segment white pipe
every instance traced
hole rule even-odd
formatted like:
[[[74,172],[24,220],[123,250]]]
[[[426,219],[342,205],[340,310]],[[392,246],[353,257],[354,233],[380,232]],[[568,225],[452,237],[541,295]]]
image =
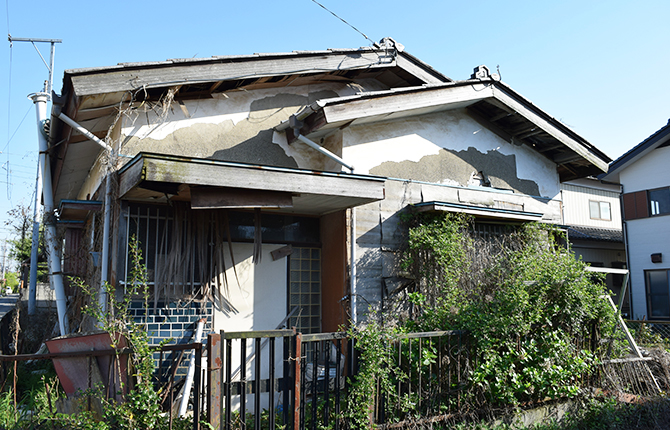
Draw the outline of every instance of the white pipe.
[[[190,352],[189,366],[186,380],[180,405],[179,412],[178,416],[183,417],[186,413],[189,398],[195,373],[195,349]],[[200,343],[204,326],[206,319],[203,318],[198,321],[195,337],[195,343]]]
[[[106,284],[108,280],[109,253],[111,214],[111,173],[109,170],[106,175],[106,184],[104,208],[103,235],[103,241],[101,253],[101,272],[99,298],[99,305],[103,313],[107,311],[107,303],[108,299],[107,294]]]
[[[353,327],[356,328],[358,322],[356,305],[357,306],[356,277],[357,276],[356,269],[356,216],[355,209],[353,206],[350,210],[350,225],[351,229],[350,236],[351,234],[350,243],[350,276],[351,314]]]
[[[354,168],[346,163],[342,158],[331,152],[304,136],[296,133],[296,138],[322,154],[332,159],[348,169],[353,173]]]
[[[54,205],[53,200],[53,193],[51,180],[50,163],[48,155],[48,144],[47,139],[43,131],[43,125],[46,118],[46,108],[48,97],[47,93],[37,93],[29,96],[36,106],[36,111],[38,130],[38,136],[40,156],[40,167],[42,171],[43,183],[43,192],[44,208],[47,219],[45,233],[45,240],[47,248],[50,270],[50,278],[56,294],[56,301],[60,334],[65,335],[69,332],[68,323],[66,314],[67,302],[64,290],[61,268],[61,264],[55,241],[57,238],[55,224],[53,218]]]
[[[42,185],[41,166],[39,160],[36,179],[36,189],[34,205],[33,224],[31,251],[31,260],[29,286],[28,315],[34,315],[36,311],[36,286],[37,280],[38,258],[39,236],[39,231],[40,219],[39,219],[41,204]]]
[[[74,129],[99,145],[111,153],[113,149],[103,141],[80,125],[76,122],[61,112],[57,117]]]
[[[109,260],[110,227],[111,221],[111,172],[109,168],[111,164],[111,159],[107,165],[104,209],[103,232],[103,241],[101,255],[101,272],[99,296],[98,300],[102,311],[106,313],[107,307],[107,291],[105,285],[108,280]],[[103,141],[76,122],[61,112],[57,117],[74,129],[99,145],[103,148],[108,151],[108,156],[112,155],[113,149]]]

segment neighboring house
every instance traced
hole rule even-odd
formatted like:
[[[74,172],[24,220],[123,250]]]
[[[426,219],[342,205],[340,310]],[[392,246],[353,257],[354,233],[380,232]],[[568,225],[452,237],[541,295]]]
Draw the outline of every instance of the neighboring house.
[[[670,124],[668,124],[610,164],[608,173],[602,179],[620,183],[622,187],[624,237],[626,241],[631,283],[632,317],[636,319],[670,319],[670,217],[670,174],[668,170],[670,163]]]
[[[103,216],[92,202],[104,201],[107,157],[103,149],[56,118],[61,111],[115,147],[112,159],[110,280],[121,292],[128,277],[128,242],[133,235],[139,239],[153,290],[151,309],[134,308],[139,321],[148,316],[154,338],[181,337],[193,322],[205,315],[212,330],[263,330],[276,328],[294,308],[288,323],[304,332],[334,331],[352,319],[359,321],[403,282],[397,267],[405,236],[398,215],[410,204],[423,211],[469,212],[490,229],[500,224],[533,221],[562,223],[560,182],[603,173],[611,159],[479,66],[469,80],[453,81],[407,53],[391,39],[386,39],[373,48],[176,60],[65,71],[62,97],[54,106],[50,138],[55,201],[66,202],[61,213],[84,228],[70,230],[64,249],[70,254],[85,243],[91,252],[101,252]]]
[[[563,223],[566,228],[569,242],[576,256],[594,267],[620,269],[626,269],[626,256],[623,238],[620,197],[620,188],[619,184],[604,183],[594,178],[584,178],[561,183],[561,189],[563,208]],[[606,282],[608,287],[614,294],[614,302],[619,303],[624,274],[606,274]],[[622,312],[628,316],[629,310],[627,293]]]

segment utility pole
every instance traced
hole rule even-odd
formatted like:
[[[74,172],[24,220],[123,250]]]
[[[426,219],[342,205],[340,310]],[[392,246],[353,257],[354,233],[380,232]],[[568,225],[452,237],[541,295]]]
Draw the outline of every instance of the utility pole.
[[[36,180],[36,189],[34,206],[30,272],[29,287],[28,315],[34,315],[36,311],[36,292],[39,240],[40,206],[43,188],[43,169],[38,161]],[[48,81],[45,84],[44,93],[48,102],[51,98],[53,87],[53,73],[55,53],[55,44],[63,41],[59,39],[16,38],[14,38],[10,34],[8,38],[10,45],[14,42],[30,42],[35,48],[40,57],[48,69],[49,73]],[[49,43],[51,47],[50,54],[50,61],[48,65],[35,43]],[[38,133],[44,133],[44,124],[38,124]],[[53,278],[49,277],[53,287]],[[50,256],[50,258],[58,258],[58,256]],[[61,329],[61,335],[66,335]]]

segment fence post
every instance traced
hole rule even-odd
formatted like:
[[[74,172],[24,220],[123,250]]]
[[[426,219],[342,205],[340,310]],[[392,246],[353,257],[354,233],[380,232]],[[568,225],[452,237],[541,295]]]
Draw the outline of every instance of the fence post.
[[[194,384],[193,413],[194,418],[193,427],[194,430],[200,430],[200,405],[201,385],[202,363],[201,364],[202,356],[202,343],[198,343],[194,345],[195,349],[195,365]]]
[[[301,378],[301,356],[302,334],[298,332],[295,337],[295,347],[294,351],[295,355],[295,369],[294,376],[295,374],[294,387],[294,405],[293,430],[300,430],[300,413],[301,407],[300,400],[301,388],[300,384]]]

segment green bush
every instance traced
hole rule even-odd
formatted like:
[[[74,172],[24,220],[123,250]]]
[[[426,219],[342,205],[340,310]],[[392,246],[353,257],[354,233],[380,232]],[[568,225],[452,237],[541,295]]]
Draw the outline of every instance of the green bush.
[[[603,296],[607,294],[599,277],[585,270],[585,264],[577,260],[561,242],[560,232],[548,225],[529,224],[496,237],[483,239],[473,232],[469,218],[449,215],[420,216],[409,230],[409,247],[404,266],[417,278],[416,289],[408,296],[414,307],[411,318],[404,322],[408,329],[418,331],[457,329],[469,331],[476,356],[471,375],[472,384],[487,403],[495,405],[517,405],[523,402],[565,396],[576,396],[582,378],[595,364],[598,351],[591,348],[599,330],[610,330],[614,323],[614,316]]]

